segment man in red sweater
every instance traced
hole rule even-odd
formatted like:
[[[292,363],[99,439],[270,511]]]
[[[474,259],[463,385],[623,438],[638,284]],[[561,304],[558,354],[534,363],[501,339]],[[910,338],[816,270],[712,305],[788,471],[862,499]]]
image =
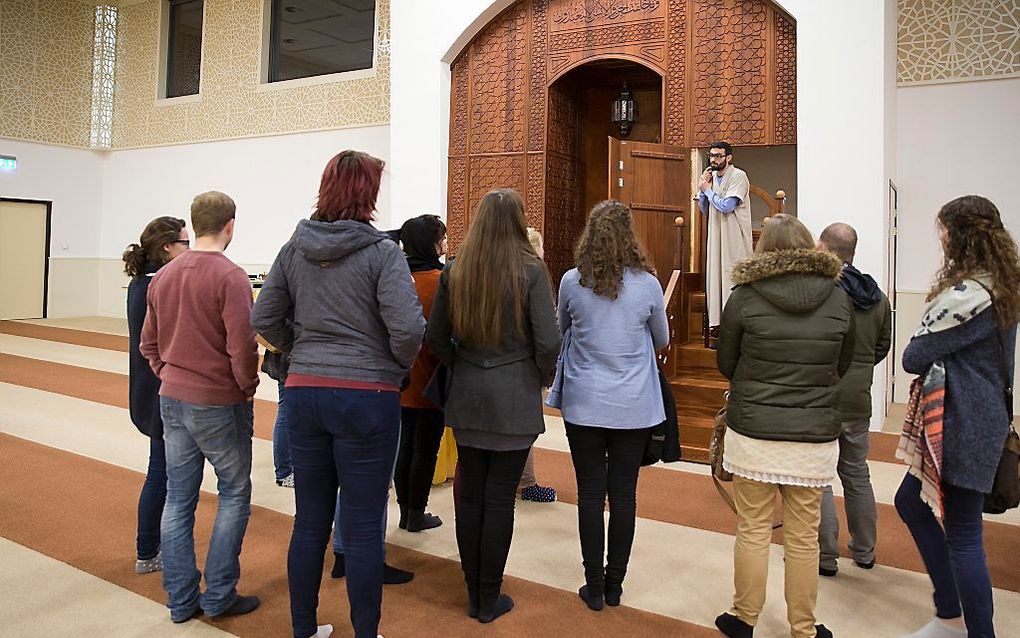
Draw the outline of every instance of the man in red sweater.
[[[247,273],[223,254],[233,235],[236,204],[226,194],[214,191],[197,195],[190,208],[196,240],[194,247],[159,271],[148,288],[146,317],[141,336],[140,349],[161,381],[160,402],[166,450],[167,498],[161,526],[164,585],[173,622],[184,622],[202,613],[214,617],[249,613],[259,606],[258,597],[237,595],[236,585],[240,575],[239,555],[250,512],[253,417],[253,398],[258,381],[256,337],[250,323],[252,292]],[[194,549],[194,517],[206,459],[213,465],[218,481],[219,505],[205,566],[206,592],[200,593],[201,574],[197,571]]]

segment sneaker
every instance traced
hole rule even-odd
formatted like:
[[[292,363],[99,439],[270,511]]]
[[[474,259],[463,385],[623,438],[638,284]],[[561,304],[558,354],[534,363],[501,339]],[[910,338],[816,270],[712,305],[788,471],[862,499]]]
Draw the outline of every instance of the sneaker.
[[[827,577],[835,577],[838,572],[838,568],[831,568],[819,566],[818,572],[820,576]]]
[[[875,565],[875,559],[868,562],[856,561],[855,559],[855,565],[860,568],[867,570],[873,569]]]
[[[544,503],[548,503],[555,502],[557,498],[557,493],[555,488],[535,484],[522,489],[520,494],[522,500]]]
[[[147,560],[136,560],[135,571],[136,569],[136,574],[145,574],[163,570],[162,569],[163,565],[162,563],[161,552],[158,552],[156,556]]]
[[[292,473],[281,479],[279,478],[275,480],[278,486],[289,488],[295,488],[295,478],[293,473]]]

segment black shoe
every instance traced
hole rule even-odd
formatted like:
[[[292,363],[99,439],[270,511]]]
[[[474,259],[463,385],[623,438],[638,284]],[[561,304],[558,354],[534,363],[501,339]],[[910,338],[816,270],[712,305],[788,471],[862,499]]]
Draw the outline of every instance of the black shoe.
[[[604,598],[607,605],[614,607],[620,605],[623,591],[622,584],[610,583],[607,582],[605,586]]]
[[[486,624],[491,622],[513,609],[514,605],[514,600],[508,595],[504,594],[500,594],[495,602],[479,609],[478,618],[479,622]]]
[[[180,619],[175,619],[171,615],[171,620],[175,623],[183,623],[195,618],[199,617],[203,615],[203,609],[199,606],[197,606],[191,614],[184,617]]]
[[[331,577],[335,579],[344,578],[345,576],[345,555],[342,553],[338,553],[334,552],[335,562],[331,572]]]
[[[233,604],[221,613],[215,616],[210,616],[216,618],[223,617],[244,615],[252,612],[260,606],[260,599],[256,596],[246,596],[238,595]]]
[[[727,613],[723,613],[715,619],[715,624],[718,629],[729,638],[753,638],[754,627],[748,624],[731,614]]]
[[[833,633],[821,623],[816,626],[816,638],[833,638]]]
[[[443,524],[442,518],[422,510],[413,510],[408,512],[406,530],[409,532],[418,532],[439,527]]]
[[[579,589],[578,593],[580,597],[592,611],[602,611],[604,602],[604,591],[600,591],[602,588],[595,586],[590,586],[586,584]]]
[[[819,566],[818,572],[820,576],[828,577],[832,577],[836,576],[838,572],[838,568],[828,568]]]
[[[399,505],[399,510],[400,512],[398,525],[399,529],[407,529],[408,509],[405,505]]]
[[[413,580],[415,573],[400,569],[385,563],[384,568],[383,585],[392,585],[405,584]]]
[[[874,568],[875,564],[875,560],[871,560],[870,562],[861,562],[855,560],[855,565],[862,569],[869,570]]]
[[[479,597],[477,593],[469,591],[468,594],[469,601],[468,602],[468,618],[477,619],[479,614]]]

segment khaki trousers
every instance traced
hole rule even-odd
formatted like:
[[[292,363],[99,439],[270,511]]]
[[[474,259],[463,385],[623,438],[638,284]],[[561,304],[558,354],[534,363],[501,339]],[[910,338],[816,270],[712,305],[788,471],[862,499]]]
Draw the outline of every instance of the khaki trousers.
[[[792,638],[812,638],[816,635],[814,610],[816,605],[819,555],[818,531],[822,489],[764,483],[734,476],[734,494],[738,515],[734,562],[734,578],[735,594],[731,613],[750,625],[755,625],[765,602],[771,537],[777,490],[783,500],[783,538],[785,557],[785,595]]]

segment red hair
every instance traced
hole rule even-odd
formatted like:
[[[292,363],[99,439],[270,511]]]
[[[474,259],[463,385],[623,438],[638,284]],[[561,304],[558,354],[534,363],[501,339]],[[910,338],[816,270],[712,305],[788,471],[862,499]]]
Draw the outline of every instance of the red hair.
[[[341,220],[372,221],[381,180],[384,162],[366,153],[346,149],[332,158],[327,164],[322,175],[316,209],[311,219],[319,221],[330,222]]]

